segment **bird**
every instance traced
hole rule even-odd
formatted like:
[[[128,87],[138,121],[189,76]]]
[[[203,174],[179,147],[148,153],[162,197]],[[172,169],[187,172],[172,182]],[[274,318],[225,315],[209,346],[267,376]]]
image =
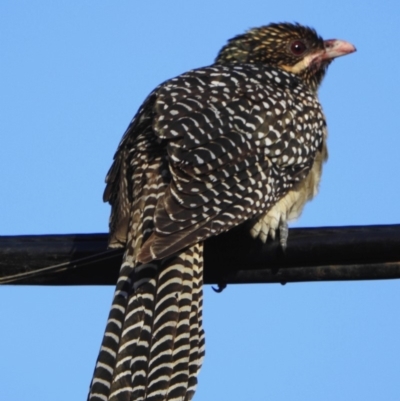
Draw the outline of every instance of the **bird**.
[[[351,43],[338,39],[323,40],[314,29],[299,24],[284,22],[253,28],[231,39],[222,47],[213,64],[186,72],[161,84],[150,93],[130,123],[119,145],[106,178],[104,201],[111,203],[109,248],[124,248],[124,255],[106,328],[89,391],[88,401],[188,401],[192,399],[197,385],[197,378],[205,353],[205,338],[202,322],[203,244],[206,239],[227,231],[243,223],[249,224],[249,235],[263,242],[276,240],[284,250],[288,240],[288,221],[298,217],[306,203],[317,194],[323,165],[327,158],[327,123],[317,93],[329,65],[337,57],[353,53],[356,49]]]

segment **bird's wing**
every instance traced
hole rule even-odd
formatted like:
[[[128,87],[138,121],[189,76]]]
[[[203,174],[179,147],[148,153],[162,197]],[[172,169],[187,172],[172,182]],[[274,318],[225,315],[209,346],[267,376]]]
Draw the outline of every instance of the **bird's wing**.
[[[126,246],[128,236],[132,229],[136,231],[136,240],[138,248],[142,243],[137,239],[142,236],[146,227],[143,227],[143,221],[147,214],[143,214],[143,206],[144,202],[151,203],[149,196],[153,193],[159,192],[157,196],[163,195],[161,188],[152,188],[155,182],[161,181],[157,170],[166,164],[166,151],[164,146],[160,143],[153,130],[152,123],[154,116],[154,104],[158,87],[148,96],[126,129],[115,154],[113,162],[106,177],[106,186],[103,197],[104,201],[110,203],[112,207],[109,224],[110,228],[109,246],[114,248]],[[168,176],[163,181],[169,181]],[[137,226],[140,220],[140,230]],[[131,241],[135,239],[129,238]]]
[[[315,118],[322,114],[318,100],[300,82],[295,76],[275,68],[255,65],[225,66],[219,65],[191,71],[161,85],[155,94],[153,130],[160,143],[165,143],[168,155],[170,182],[157,203],[154,219],[155,230],[140,251],[139,260],[143,262],[166,257],[187,246],[231,228],[266,211],[290,189],[306,176],[312,165],[317,150],[322,144],[324,119]]]

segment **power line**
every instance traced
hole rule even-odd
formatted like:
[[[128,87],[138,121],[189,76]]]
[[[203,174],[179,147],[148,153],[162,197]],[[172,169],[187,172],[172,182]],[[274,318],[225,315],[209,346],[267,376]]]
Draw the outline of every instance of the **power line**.
[[[205,267],[204,280],[206,284],[215,284],[270,283],[283,283],[309,281],[388,279],[400,278],[400,225],[374,226],[307,228],[290,229],[288,248],[283,252],[276,241],[265,244],[251,238],[246,227],[240,227],[205,242]],[[44,285],[115,285],[122,258],[123,250],[107,250],[107,234],[70,234],[58,235],[0,236],[0,283]]]

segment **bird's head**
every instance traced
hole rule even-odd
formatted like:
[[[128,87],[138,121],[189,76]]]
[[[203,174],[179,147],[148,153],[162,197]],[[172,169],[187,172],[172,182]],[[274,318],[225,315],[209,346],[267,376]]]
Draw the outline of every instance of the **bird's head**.
[[[256,64],[264,64],[277,67],[298,75],[312,90],[316,91],[324,76],[328,66],[334,58],[354,52],[356,48],[351,44],[342,40],[323,40],[314,29],[297,24],[285,23],[279,23],[252,29],[242,35],[237,36],[230,40],[220,51],[215,62],[219,64],[247,63]]]

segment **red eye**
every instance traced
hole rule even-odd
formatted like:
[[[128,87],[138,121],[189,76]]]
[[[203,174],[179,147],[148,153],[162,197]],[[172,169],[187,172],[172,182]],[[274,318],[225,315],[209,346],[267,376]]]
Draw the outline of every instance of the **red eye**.
[[[290,48],[291,51],[294,55],[299,56],[303,54],[306,51],[307,47],[302,41],[301,41],[298,40],[291,43]]]

